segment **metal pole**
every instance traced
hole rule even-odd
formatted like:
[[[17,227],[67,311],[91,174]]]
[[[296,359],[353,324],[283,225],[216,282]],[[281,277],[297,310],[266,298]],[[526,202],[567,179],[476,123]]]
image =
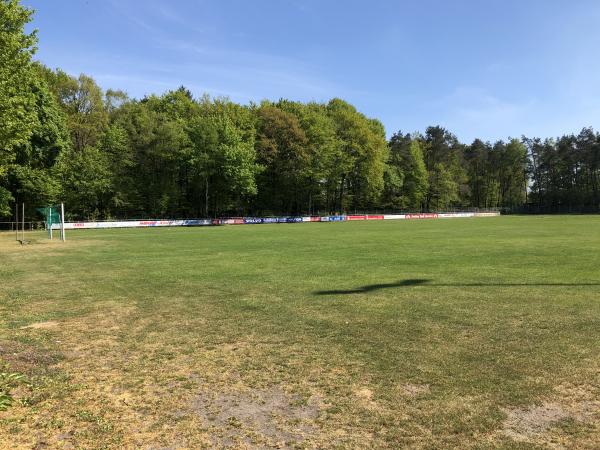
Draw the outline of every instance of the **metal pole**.
[[[25,212],[25,205],[26,204],[22,203],[22,218],[21,216],[22,222],[22,239],[24,242],[24,238],[25,222],[24,218]]]
[[[52,240],[52,207],[48,207],[47,225],[48,229],[49,239]]]
[[[16,237],[16,241],[18,241],[18,226],[19,222],[18,209],[18,202],[15,201],[15,213]]]
[[[65,235],[64,222],[64,203],[61,203],[61,240],[64,242],[66,239]]]

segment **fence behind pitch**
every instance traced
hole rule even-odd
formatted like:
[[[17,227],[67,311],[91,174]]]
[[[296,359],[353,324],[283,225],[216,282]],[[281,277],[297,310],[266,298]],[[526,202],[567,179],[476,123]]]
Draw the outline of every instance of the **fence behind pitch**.
[[[490,217],[499,216],[501,212],[451,212],[449,213],[429,213],[366,215],[342,215],[322,216],[246,217],[240,217],[216,219],[186,219],[164,220],[138,220],[116,221],[70,222],[65,222],[65,229],[87,229],[120,228],[161,227],[196,226],[268,224],[277,223],[335,222],[352,221],[391,220],[414,220],[459,218]],[[58,229],[60,224],[53,224],[53,229]]]

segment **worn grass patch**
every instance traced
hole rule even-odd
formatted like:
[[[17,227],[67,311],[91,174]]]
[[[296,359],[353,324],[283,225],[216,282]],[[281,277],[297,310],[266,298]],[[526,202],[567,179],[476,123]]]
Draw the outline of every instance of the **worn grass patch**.
[[[0,361],[29,380],[14,391],[14,406],[0,414],[0,448],[549,448],[597,448],[600,437],[600,216],[562,217],[558,216],[401,222],[279,225],[207,228],[76,231],[69,233],[67,243],[45,241],[42,232],[26,238],[34,244],[20,247],[9,234],[0,234]]]

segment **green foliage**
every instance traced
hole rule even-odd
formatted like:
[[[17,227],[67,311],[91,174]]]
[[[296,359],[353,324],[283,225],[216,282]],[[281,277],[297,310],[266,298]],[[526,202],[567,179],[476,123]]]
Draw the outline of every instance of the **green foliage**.
[[[35,112],[35,95],[31,88],[33,77],[31,62],[37,40],[35,31],[28,34],[24,32],[25,25],[31,21],[32,11],[21,6],[17,0],[1,0],[0,5],[0,70],[0,215],[9,214],[10,208],[9,203],[13,197],[4,186],[6,182],[5,178],[16,157],[15,148],[27,144],[37,123],[37,118]]]
[[[490,172],[492,168],[489,163],[491,149],[491,145],[476,138],[472,144],[468,146],[465,152],[465,157],[469,181],[470,201],[471,205],[478,207],[498,206],[495,203],[489,203],[490,184],[492,175]]]
[[[247,140],[248,134],[218,107],[210,107],[208,113],[193,120],[189,127],[189,137],[192,143],[192,151],[189,162],[196,178],[203,181],[205,209],[208,214],[209,204],[215,212],[232,210],[257,193],[256,178],[259,167],[256,163],[256,158],[253,140]]]
[[[4,411],[8,409],[12,404],[14,399],[11,394],[11,390],[21,384],[26,382],[25,376],[21,374],[13,372],[9,372],[7,367],[3,367],[0,371],[0,411]]]
[[[458,201],[458,186],[453,176],[452,171],[441,163],[437,163],[433,168],[429,181],[429,205],[432,210],[446,210]]]
[[[42,79],[33,80],[31,87],[35,97],[35,108],[36,122],[28,141],[15,147],[15,159],[8,167],[6,181],[8,186],[18,199],[30,205],[54,203],[58,200],[61,188],[52,171],[59,156],[70,147],[68,131],[64,118],[55,100]]]
[[[512,139],[506,146],[502,159],[501,168],[502,178],[502,206],[515,207],[523,204],[525,200],[527,178],[526,174],[527,162],[527,152],[523,143],[516,139]]]
[[[327,104],[327,109],[335,125],[337,138],[339,142],[339,151],[336,156],[335,161],[337,170],[338,188],[336,194],[338,200],[336,209],[342,210],[346,208],[364,208],[376,203],[383,189],[385,161],[387,157],[387,146],[383,127],[378,121],[369,119],[362,115],[351,105],[340,99],[333,99]]]
[[[21,6],[17,0],[1,0],[0,5],[0,69],[0,132],[0,177],[7,164],[13,160],[12,150],[17,145],[26,144],[36,123],[34,108],[35,96],[29,87],[32,80],[31,60],[37,41],[36,31],[26,34],[24,30],[25,25],[31,21],[32,11]]]
[[[281,100],[275,106],[297,117],[304,134],[308,166],[304,168],[305,184],[303,188],[305,207],[304,209],[311,212],[316,210],[327,211],[334,211],[337,207],[340,170],[339,162],[343,159],[341,142],[336,132],[336,124],[334,119],[329,113],[326,105],[315,103],[304,104],[287,100]]]
[[[386,208],[397,209],[406,209],[417,211],[421,209],[429,187],[428,175],[423,157],[423,143],[418,138],[414,139],[409,135],[404,135],[397,133],[390,139],[390,154],[386,167],[384,196],[382,200]]]
[[[11,192],[6,188],[0,185],[0,216],[4,215],[7,216],[11,214],[10,203],[15,200]]]
[[[95,147],[88,146],[78,150],[71,149],[61,154],[53,171],[62,185],[61,197],[68,204],[78,205],[79,209],[86,217],[95,218],[106,209],[108,195],[111,188],[111,174],[107,154]]]
[[[419,140],[413,140],[409,148],[409,154],[406,163],[406,170],[405,189],[407,200],[407,207],[414,210],[420,209],[426,196],[429,187],[427,171],[423,157],[422,144]]]
[[[423,149],[425,163],[429,176],[429,187],[425,201],[427,210],[439,210],[461,205],[462,199],[468,191],[463,188],[467,178],[462,163],[464,148],[453,134],[441,127],[427,127]]]
[[[271,105],[264,105],[257,111],[258,121],[257,138],[256,145],[257,161],[264,169],[260,176],[260,183],[258,204],[265,210],[290,211],[297,214],[302,209],[301,204],[306,200],[306,188],[311,172],[311,162],[307,136],[297,116]]]
[[[119,209],[125,207],[130,206],[132,202],[131,197],[133,189],[133,185],[130,174],[135,165],[134,159],[126,130],[117,124],[114,123],[109,125],[105,132],[100,139],[99,148],[108,160],[109,170],[111,179],[110,184],[110,198],[108,206],[110,208]]]
[[[59,70],[49,79],[66,115],[74,150],[80,151],[89,146],[95,146],[101,137],[108,124],[108,115],[102,90],[91,77],[82,74],[77,78],[72,77]]]
[[[41,204],[48,204],[55,203],[60,196],[61,190],[61,186],[59,180],[55,178],[53,173],[45,168],[38,168],[25,165],[14,165],[11,169],[10,174],[10,178],[13,184],[18,187],[15,189],[19,196],[19,199],[29,204],[33,202]]]

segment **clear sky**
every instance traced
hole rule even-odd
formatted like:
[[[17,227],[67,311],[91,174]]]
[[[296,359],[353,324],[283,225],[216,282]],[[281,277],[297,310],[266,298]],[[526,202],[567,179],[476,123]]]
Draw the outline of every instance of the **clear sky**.
[[[121,88],[136,98],[185,85],[197,96],[205,92],[243,102],[282,98],[323,101],[339,96],[384,123],[387,133],[422,131],[429,125],[444,125],[467,143],[475,137],[492,140],[523,135],[547,137],[580,130],[584,126],[600,127],[600,0],[424,0],[418,1],[344,0],[23,0],[23,4],[37,9],[33,26],[39,29],[40,42],[37,58],[52,68],[59,67],[72,74],[85,73],[94,77],[103,88]]]

